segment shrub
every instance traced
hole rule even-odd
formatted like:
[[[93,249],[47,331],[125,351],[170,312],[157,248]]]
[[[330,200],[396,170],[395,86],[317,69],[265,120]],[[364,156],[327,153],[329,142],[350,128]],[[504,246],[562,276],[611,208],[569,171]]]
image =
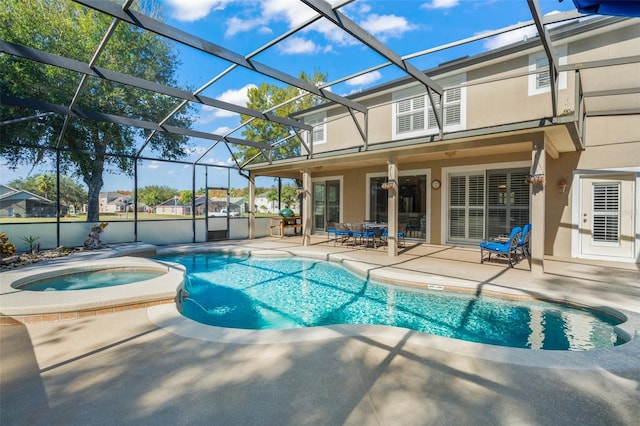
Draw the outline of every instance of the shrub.
[[[12,255],[15,254],[16,249],[14,244],[11,243],[9,238],[7,237],[5,233],[0,233],[0,256],[4,258]]]

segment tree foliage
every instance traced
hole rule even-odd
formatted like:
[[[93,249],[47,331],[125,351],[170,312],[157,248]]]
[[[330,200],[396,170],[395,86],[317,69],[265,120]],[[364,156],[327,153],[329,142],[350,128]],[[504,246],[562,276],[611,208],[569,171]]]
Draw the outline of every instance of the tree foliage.
[[[150,185],[142,188],[138,188],[138,201],[150,207],[154,207],[178,195],[178,191],[167,186]],[[183,191],[184,194],[188,191]]]
[[[275,84],[263,83],[259,86],[248,90],[248,100],[247,107],[260,111],[264,111],[274,106],[294,98],[300,94],[300,89],[290,86],[282,87]],[[242,134],[245,139],[258,142],[275,143],[291,135],[291,129],[280,124],[265,120],[256,119],[244,127]],[[312,95],[306,95],[274,110],[273,114],[282,117],[288,117],[295,112],[320,104],[323,100]],[[296,138],[292,138],[287,141],[278,145],[272,149],[272,159],[289,158],[300,154],[300,141]],[[312,84],[318,84],[327,81],[328,74],[324,74],[316,70],[312,76],[308,76],[305,72],[300,72],[299,78]],[[246,146],[238,148],[238,156],[242,162],[248,161],[261,152],[258,148]],[[246,122],[250,117],[241,114],[241,122]],[[258,159],[265,161],[264,156],[259,156]]]
[[[16,179],[8,183],[8,186],[20,190],[24,190],[43,197],[49,199],[55,198],[56,188],[56,177],[54,173],[48,173],[39,175]],[[87,199],[87,192],[82,185],[79,184],[74,180],[66,176],[60,175],[60,204],[69,206],[73,205],[76,210],[80,210]]]
[[[0,39],[89,63],[112,21],[110,17],[66,0],[21,0],[5,2],[0,10]],[[99,221],[99,193],[103,186],[103,172],[116,172],[133,173],[134,160],[130,157],[136,153],[136,142],[150,135],[146,130],[86,119],[70,118],[60,145],[67,149],[59,151],[61,168],[66,174],[80,177],[88,187],[88,221]],[[172,86],[176,84],[174,75],[179,62],[170,44],[156,35],[121,21],[98,59],[97,66]],[[69,106],[82,76],[72,72],[5,54],[0,56],[0,91],[9,95]],[[113,114],[146,121],[160,121],[178,104],[178,100],[152,92],[96,78],[89,77],[74,108]],[[65,118],[60,115],[51,115],[41,120],[26,120],[2,126],[0,154],[16,167],[46,161],[53,161]],[[167,160],[183,157],[187,140],[184,136],[159,132],[150,140],[149,149]],[[3,105],[0,111],[0,121],[33,116],[42,112]],[[192,123],[189,109],[183,109],[168,122],[179,127],[189,127]]]

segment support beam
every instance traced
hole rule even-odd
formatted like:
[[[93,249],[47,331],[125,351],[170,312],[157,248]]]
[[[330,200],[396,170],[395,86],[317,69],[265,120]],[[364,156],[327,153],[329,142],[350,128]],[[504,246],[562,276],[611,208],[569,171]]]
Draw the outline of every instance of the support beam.
[[[410,63],[404,60],[395,52],[386,46],[345,15],[338,11],[333,9],[329,3],[323,0],[300,0],[305,4],[324,16],[327,19],[368,47],[370,48],[395,65],[426,87],[438,126],[442,130],[442,117],[438,115],[435,101],[432,92],[437,93],[442,104],[442,97],[444,92],[442,87]]]
[[[303,227],[302,231],[303,237],[303,246],[310,246],[311,244],[312,221],[313,211],[311,191],[312,187],[312,178],[309,169],[304,169],[302,176],[303,190],[301,206],[301,211]]]
[[[530,239],[530,267],[533,274],[539,276],[544,274],[545,229],[545,217],[546,213],[545,202],[545,185],[539,183],[535,184],[531,184],[531,221],[532,227]],[[530,174],[534,175],[538,174],[545,175],[546,169],[546,152],[545,148],[546,142],[544,134],[541,133],[534,139],[532,149],[532,162]]]
[[[256,232],[255,215],[255,177],[249,170],[249,176],[248,180],[249,186],[249,195],[248,193],[249,198],[248,203],[249,201],[249,239],[255,239]]]
[[[388,225],[388,238],[387,242],[388,254],[390,257],[394,257],[398,256],[398,232],[399,200],[398,193],[399,177],[397,160],[394,156],[387,161],[388,182],[393,183],[387,192],[388,198],[388,217],[387,221]]]
[[[348,107],[353,108],[361,112],[366,112],[366,107],[358,103],[328,91],[321,90],[316,86],[293,76],[251,59],[247,59],[242,55],[206,40],[165,24],[134,10],[123,11],[119,5],[111,1],[95,0],[73,0],[77,3],[119,19],[130,24],[196,49],[272,78]]]
[[[218,135],[174,126],[162,125],[156,123],[88,110],[70,109],[66,106],[40,101],[21,98],[9,95],[4,93],[0,93],[3,104],[53,112],[77,118],[92,120],[159,131],[210,140],[229,142],[236,144],[243,145],[252,146],[263,149],[269,149],[270,145],[266,143],[256,142],[235,138],[225,137]]]
[[[98,67],[71,59],[55,55],[35,49],[0,40],[0,52],[5,52],[17,57],[28,59],[91,76],[162,94],[176,98],[233,112],[278,123],[283,125],[306,130],[312,130],[311,126],[296,120],[280,117],[274,114],[264,113],[259,111],[200,95],[195,95],[190,92],[150,81],[140,78]]]
[[[543,19],[538,2],[537,0],[527,0],[533,18],[542,44],[544,48],[549,64],[549,69],[551,90],[552,106],[552,112],[554,121],[557,116],[558,83],[559,71],[559,62],[557,56],[553,50],[551,40],[547,31],[543,23]]]

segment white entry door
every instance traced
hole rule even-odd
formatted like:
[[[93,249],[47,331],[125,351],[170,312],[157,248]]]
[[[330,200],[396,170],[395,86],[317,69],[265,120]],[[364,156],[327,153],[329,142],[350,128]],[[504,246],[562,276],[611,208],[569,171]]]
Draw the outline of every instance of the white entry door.
[[[635,175],[609,175],[582,177],[581,182],[582,201],[580,219],[580,237],[581,253],[585,255],[626,258],[633,259],[635,238],[634,225],[634,189]]]

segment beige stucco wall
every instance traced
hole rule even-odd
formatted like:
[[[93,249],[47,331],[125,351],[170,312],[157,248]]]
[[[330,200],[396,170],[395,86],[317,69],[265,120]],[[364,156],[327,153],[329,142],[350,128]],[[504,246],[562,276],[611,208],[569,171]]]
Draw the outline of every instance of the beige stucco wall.
[[[477,129],[504,124],[523,122],[552,116],[551,92],[529,95],[529,77],[525,75],[528,71],[530,54],[542,54],[541,45],[537,50],[523,51],[522,56],[475,69],[465,70],[467,84],[466,91],[466,130]],[[640,25],[636,24],[630,27],[599,33],[587,39],[570,42],[567,46],[567,62],[571,64],[640,54],[640,46],[637,35],[640,31]],[[314,152],[322,152],[365,145],[349,113],[344,108],[334,108],[328,112],[327,137],[328,142],[314,147]],[[605,90],[618,87],[634,87],[640,74],[640,63],[612,67],[581,70],[583,91]],[[392,141],[393,102],[390,93],[360,101],[370,109],[367,124],[368,144]],[[575,112],[575,72],[566,72],[566,88],[559,90],[557,102],[558,115]],[[624,98],[616,97],[615,99],[593,98],[589,101],[595,107],[607,102],[613,105],[620,105]],[[623,102],[632,106],[640,101],[638,95],[628,95]],[[355,113],[359,123],[364,127],[365,123],[363,114]]]
[[[573,195],[572,180],[576,171],[584,170],[631,169],[640,167],[640,115],[615,115],[607,117],[588,117],[585,126],[585,150],[560,153],[557,159],[546,156],[545,216],[544,254],[570,258],[573,233],[579,223],[573,223],[572,199]],[[467,129],[479,128],[530,120],[551,116],[551,97],[549,93],[528,96],[528,76],[521,76],[478,85],[472,83],[527,72],[529,64],[529,52],[524,52],[521,57],[475,70],[467,70]],[[631,27],[610,31],[602,31],[588,39],[569,43],[567,51],[569,64],[640,55],[640,23]],[[345,222],[360,221],[366,217],[366,173],[386,172],[386,166],[382,164],[375,167],[345,166],[343,170],[327,172],[329,176],[343,176],[343,218]],[[640,64],[631,64],[580,70],[583,90],[589,92],[620,88],[637,87]],[[491,163],[531,161],[532,155],[530,151],[496,155],[422,161],[400,158],[399,170],[430,169],[431,179],[442,179],[442,167],[481,165]],[[368,123],[369,144],[391,141],[392,113],[391,93],[365,101],[370,108]],[[324,151],[364,145],[349,113],[342,110],[342,117],[328,124],[328,143],[321,146]],[[430,208],[428,215],[431,243],[441,244],[442,227],[446,225],[446,212],[443,212],[442,195],[446,188],[435,190],[429,188]],[[640,109],[640,97],[633,95],[589,98],[586,103],[587,112],[602,109],[631,108]],[[567,74],[567,87],[559,92],[558,113],[575,110],[575,72]],[[568,186],[565,192],[560,192],[557,185],[560,180],[565,180]],[[413,148],[417,154],[426,144]],[[317,173],[312,176],[318,179],[323,174]],[[363,125],[362,114],[357,115]],[[565,141],[564,146],[573,146]]]
[[[573,207],[571,203],[573,191],[579,189],[571,187],[574,171],[587,170],[591,171],[604,170],[626,170],[640,167],[640,116],[598,117],[592,117],[587,120],[586,142],[587,148],[582,151],[561,154],[559,159],[555,160],[547,159],[546,186],[546,235],[545,254],[551,254],[562,257],[571,257],[572,229],[579,224],[572,224]],[[569,185],[564,193],[559,192],[557,184],[561,178]]]

